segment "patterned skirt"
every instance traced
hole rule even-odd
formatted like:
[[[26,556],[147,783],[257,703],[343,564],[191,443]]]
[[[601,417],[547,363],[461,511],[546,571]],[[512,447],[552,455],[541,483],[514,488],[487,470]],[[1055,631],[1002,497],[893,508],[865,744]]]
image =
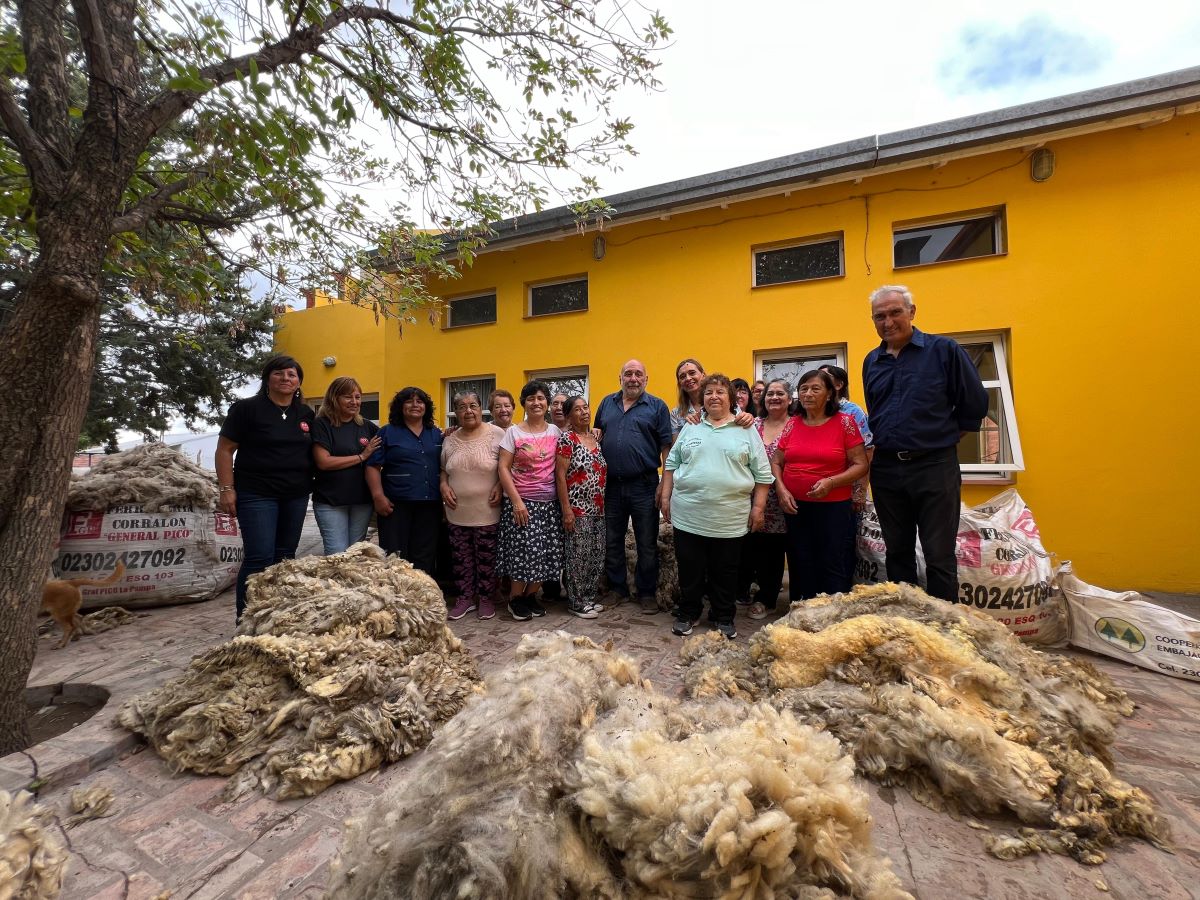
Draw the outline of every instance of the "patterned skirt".
[[[529,524],[520,528],[514,523],[512,503],[506,496],[503,501],[499,526],[498,573],[509,576],[513,581],[538,582],[559,579],[563,568],[563,535],[560,506],[557,501],[524,501],[530,516]]]

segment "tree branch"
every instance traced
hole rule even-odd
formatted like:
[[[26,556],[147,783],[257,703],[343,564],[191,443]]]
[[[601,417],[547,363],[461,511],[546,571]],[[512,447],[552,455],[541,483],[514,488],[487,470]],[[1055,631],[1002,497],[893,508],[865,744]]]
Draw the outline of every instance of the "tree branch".
[[[17,102],[7,79],[0,79],[0,120],[21,156],[34,191],[43,196],[56,197],[62,188],[63,168],[60,158],[32,128]]]
[[[157,215],[175,195],[193,187],[206,177],[208,173],[194,172],[183,178],[161,187],[155,192],[144,197],[129,210],[115,218],[111,230],[112,234],[141,231]]]
[[[96,0],[73,0],[73,7],[82,45],[92,79],[97,80],[110,87],[118,88],[116,77],[104,24]]]

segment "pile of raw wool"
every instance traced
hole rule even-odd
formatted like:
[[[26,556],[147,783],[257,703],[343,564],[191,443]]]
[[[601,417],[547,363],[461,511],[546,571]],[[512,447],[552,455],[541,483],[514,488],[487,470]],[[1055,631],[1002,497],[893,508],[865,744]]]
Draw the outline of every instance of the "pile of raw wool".
[[[180,451],[160,443],[146,443],[126,451],[106,456],[89,469],[86,474],[72,480],[69,487],[66,504],[68,509],[79,511],[92,510],[101,511],[121,505],[139,505],[147,513],[167,511],[170,507],[192,507],[198,510],[207,510],[215,507],[218,495],[215,475],[192,462]]]
[[[872,848],[866,795],[852,780],[853,765],[832,738],[801,725],[787,712],[730,702],[684,703],[662,696],[642,682],[635,662],[583,637],[543,632],[523,637],[513,665],[489,677],[487,688],[441,731],[395,785],[359,818],[348,822],[339,857],[333,862],[329,896],[336,898],[460,898],[586,897],[591,898],[713,897],[736,898],[907,897],[889,866]]]
[[[668,523],[660,521],[657,541],[659,565],[659,573],[656,594],[656,598],[660,610],[669,610],[674,608],[680,600],[680,592],[678,570],[675,554],[672,526]],[[627,530],[625,545],[627,568],[627,585],[632,593],[637,585],[635,573],[637,557],[637,549],[632,527]]]
[[[144,735],[171,767],[203,773],[233,775],[227,793],[234,797],[256,787],[282,798],[317,794],[331,784],[408,755],[428,743],[436,728],[456,714],[480,683],[478,671],[465,646],[447,629],[444,597],[431,578],[397,557],[387,558],[378,546],[363,542],[335,556],[315,556],[279,563],[249,581],[248,605],[234,639],[195,657],[185,673],[125,705],[118,718],[122,725]]]
[[[885,583],[794,605],[788,615],[757,633],[746,646],[708,635],[684,644],[685,677],[693,697],[728,697],[768,703],[830,732],[852,752],[860,772],[881,784],[902,785],[924,804],[956,813],[1014,812],[1025,826],[1018,836],[988,836],[988,850],[1003,859],[1039,851],[1065,853],[1084,863],[1098,864],[1118,835],[1138,836],[1165,848],[1170,832],[1145,793],[1113,776],[1110,749],[1118,717],[1132,715],[1133,705],[1111,681],[1086,663],[1047,655],[1022,644],[1002,624],[964,607],[937,600],[910,586]]]
[[[32,795],[24,791],[13,794],[0,790],[0,897],[20,900],[58,897],[69,856],[62,841],[50,827],[52,813],[36,804]]]

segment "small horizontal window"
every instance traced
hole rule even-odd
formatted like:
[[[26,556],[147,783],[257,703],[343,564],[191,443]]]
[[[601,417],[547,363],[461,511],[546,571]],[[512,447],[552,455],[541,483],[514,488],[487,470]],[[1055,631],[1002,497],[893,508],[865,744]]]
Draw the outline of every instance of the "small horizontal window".
[[[529,309],[529,316],[539,316],[578,311],[586,311],[588,307],[588,282],[585,278],[531,286],[530,290]]]
[[[470,325],[493,323],[497,322],[497,300],[495,292],[482,295],[452,299],[447,304],[447,327],[460,327]]]
[[[754,251],[754,287],[764,286],[840,276],[844,274],[842,240],[840,235],[831,239],[809,242],[788,247],[773,248]]]
[[[1003,252],[1003,215],[1000,210],[980,216],[895,229],[893,235],[894,267],[898,268],[995,255]]]

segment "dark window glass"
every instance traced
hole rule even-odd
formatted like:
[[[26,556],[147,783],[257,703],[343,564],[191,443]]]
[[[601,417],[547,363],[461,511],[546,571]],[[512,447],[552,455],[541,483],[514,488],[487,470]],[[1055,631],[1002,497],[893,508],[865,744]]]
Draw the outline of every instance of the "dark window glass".
[[[999,252],[997,237],[997,216],[991,215],[986,217],[935,225],[903,229],[894,231],[894,267],[900,267],[921,265],[944,261],[995,255]]]
[[[530,315],[537,316],[584,310],[588,309],[588,283],[586,279],[582,280],[535,286],[531,288]]]
[[[449,302],[449,311],[448,326],[453,327],[496,322],[497,318],[496,305],[496,294],[485,295],[455,299]]]
[[[755,252],[755,286],[761,286],[808,280],[842,275],[841,238],[791,247]]]
[[[379,422],[379,400],[377,396],[371,399],[363,398],[361,402],[360,414],[363,419]]]

